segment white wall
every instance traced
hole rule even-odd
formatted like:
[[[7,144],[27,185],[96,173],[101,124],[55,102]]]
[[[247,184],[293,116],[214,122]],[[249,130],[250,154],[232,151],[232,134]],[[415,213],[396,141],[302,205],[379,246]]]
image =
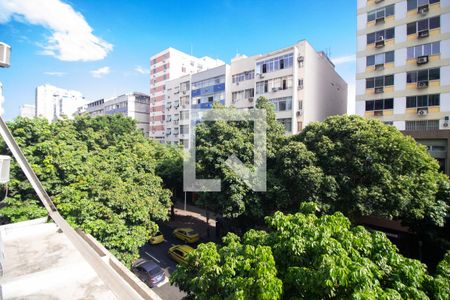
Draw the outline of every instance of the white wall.
[[[356,65],[356,72],[359,73],[364,73],[366,69],[366,58],[364,57],[359,57],[361,58],[357,58]]]
[[[450,13],[446,13],[448,14],[441,15],[441,33],[446,33],[450,32]]]
[[[357,9],[360,9],[366,7],[367,3],[367,0],[357,0]]]
[[[442,66],[440,70],[440,85],[442,86],[446,85],[450,85],[450,66]]]
[[[441,7],[445,7],[450,6],[450,0],[441,0]]]
[[[403,2],[396,3],[395,6],[395,18],[397,21],[402,19],[406,17],[407,13],[407,2],[405,1],[401,1]]]
[[[356,109],[355,114],[360,116],[364,116],[365,112],[365,101],[356,101]]]
[[[400,98],[395,98],[394,101],[394,114],[404,114],[406,110],[406,97],[402,97]]]
[[[367,13],[364,13],[357,16],[357,30],[362,30],[366,28],[367,22]]]
[[[395,42],[397,43],[401,43],[406,41],[407,37],[406,23],[395,27]]]
[[[441,59],[445,59],[450,58],[450,40],[442,40],[440,43]]]
[[[450,93],[440,94],[440,110],[443,112],[450,112]]]
[[[360,79],[356,81],[356,96],[364,95],[365,93],[366,88],[364,87],[366,86],[365,79]]]
[[[357,38],[357,49],[358,51],[362,51],[366,49],[367,43],[367,36],[365,35],[359,35]]]
[[[394,83],[395,91],[402,91],[406,89],[406,73],[396,73],[394,76]]]
[[[403,66],[406,64],[407,56],[407,48],[403,48],[395,50],[395,67],[398,67]]]

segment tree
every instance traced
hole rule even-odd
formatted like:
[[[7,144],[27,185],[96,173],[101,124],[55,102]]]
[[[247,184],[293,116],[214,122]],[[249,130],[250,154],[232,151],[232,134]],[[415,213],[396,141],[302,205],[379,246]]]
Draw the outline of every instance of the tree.
[[[263,193],[255,193],[224,163],[234,153],[249,169],[253,168],[254,139],[253,122],[249,121],[228,122],[223,120],[214,122],[203,122],[197,126],[196,131],[197,138],[196,143],[197,169],[197,178],[217,178],[222,180],[222,193],[202,193],[199,202],[203,204],[207,202],[208,206],[212,207],[228,218],[249,217],[259,219],[272,209],[268,207],[273,202]],[[257,108],[267,110],[267,156],[269,166],[275,162],[275,156],[278,150],[285,142],[284,129],[276,120],[273,106],[267,99],[260,97],[257,101]],[[236,109],[223,110],[228,114],[232,115],[237,113]],[[276,178],[269,176],[269,185]],[[213,109],[224,109],[224,107],[217,105]]]
[[[231,234],[224,238],[224,246],[216,246],[212,244],[201,245],[189,255],[187,264],[178,266],[171,280],[194,299],[239,298],[246,290],[255,291],[255,285],[261,284],[260,277],[265,278],[268,296],[272,299],[436,299],[448,299],[450,253],[439,266],[439,270],[435,278],[428,274],[425,266],[416,260],[406,258],[399,254],[397,249],[382,232],[368,232],[362,227],[353,227],[349,219],[338,212],[331,215],[316,216],[318,206],[310,202],[303,203],[299,213],[286,215],[280,212],[266,218],[266,222],[269,227],[268,231],[249,230],[241,239]],[[248,262],[246,257],[242,258],[242,253],[258,256],[257,260]],[[283,292],[279,294],[277,277],[282,282]],[[249,293],[248,299],[263,297],[256,294]],[[241,286],[241,282],[253,284]],[[274,260],[277,268],[272,268]]]
[[[91,234],[127,265],[138,256],[138,250],[158,228],[156,222],[167,219],[170,205],[170,191],[162,187],[162,179],[156,174],[157,160],[157,153],[162,146],[145,138],[137,128],[134,121],[119,115],[96,117],[81,117],[74,120],[65,119],[50,123],[43,119],[27,119],[19,118],[9,123],[9,127],[30,163],[61,214],[71,225]],[[37,204],[39,200],[17,164],[13,162],[11,170],[10,196],[7,200],[7,206],[0,209],[0,213],[7,221],[17,221],[46,214],[45,210]],[[1,144],[0,149],[5,152],[6,145]],[[158,153],[159,157],[164,157],[163,153]]]
[[[385,125],[375,120],[366,120],[357,116],[336,116],[309,125],[297,136],[293,137],[293,140],[303,143],[308,151],[314,153],[315,164],[328,179],[332,193],[328,195],[320,194],[320,200],[331,212],[340,211],[352,219],[362,216],[373,215],[400,219],[410,226],[414,226],[419,222],[429,221],[436,226],[443,226],[449,207],[449,181],[445,174],[440,173],[436,160],[430,156],[424,146],[420,145],[410,137],[405,136],[394,127]]]

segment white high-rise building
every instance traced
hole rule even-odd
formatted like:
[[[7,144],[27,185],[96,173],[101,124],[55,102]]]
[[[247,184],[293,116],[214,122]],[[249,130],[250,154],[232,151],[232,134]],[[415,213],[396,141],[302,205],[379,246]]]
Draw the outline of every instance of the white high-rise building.
[[[86,103],[85,99],[80,92],[72,90],[67,90],[46,84],[46,85],[37,86],[36,91],[35,103],[36,109],[36,116],[45,118],[51,121],[53,121],[63,116],[70,118],[73,118],[74,113],[76,113],[78,108]]]
[[[33,105],[28,104],[24,104],[20,106],[20,116],[26,118],[34,118],[36,115],[36,107]]]
[[[450,15],[450,0],[357,0],[357,63],[356,86],[356,113],[369,119],[376,119],[396,127],[405,134],[413,137],[419,142],[427,146],[431,155],[438,160],[442,170],[450,174]]]
[[[166,84],[168,80],[175,79],[188,74],[191,74],[222,65],[225,63],[220,60],[207,57],[198,58],[180,51],[173,48],[168,48],[152,56],[150,60],[150,96],[151,100],[150,109],[150,117],[149,136],[160,141],[164,141],[165,135],[165,121],[164,117],[165,108],[164,108],[166,89]]]

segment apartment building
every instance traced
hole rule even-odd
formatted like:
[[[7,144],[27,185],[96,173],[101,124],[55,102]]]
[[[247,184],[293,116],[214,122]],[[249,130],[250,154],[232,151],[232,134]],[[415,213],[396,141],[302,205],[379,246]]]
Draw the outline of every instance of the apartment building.
[[[79,113],[86,113],[92,116],[96,116],[118,114],[133,118],[136,122],[138,127],[144,134],[147,138],[149,135],[148,131],[149,129],[150,107],[150,97],[143,93],[133,92],[106,99],[100,99],[89,103],[84,107],[79,107]]]
[[[323,121],[327,116],[345,114],[347,110],[347,84],[335,70],[334,66],[325,53],[316,51],[305,39],[294,45],[268,53],[251,57],[239,56],[233,59],[231,63],[229,82],[227,92],[227,105],[232,105],[238,108],[254,107],[256,98],[263,96],[274,104],[277,120],[284,125],[288,134],[295,134],[301,131],[305,126],[314,121]]]
[[[87,102],[80,92],[72,90],[67,90],[46,84],[37,87],[36,90],[35,98],[36,116],[45,118],[52,122],[60,117],[65,116],[72,119],[75,112],[76,113],[78,108]]]
[[[357,0],[357,63],[356,86],[356,113],[367,118],[376,119],[396,127],[405,134],[412,136],[419,142],[427,146],[431,155],[438,160],[443,171],[449,174],[450,166],[449,146],[450,136],[450,9],[450,0]]]
[[[222,61],[205,56],[206,57],[198,58],[182,52],[173,48],[168,48],[154,55],[150,59],[150,95],[151,99],[150,110],[150,115],[149,136],[163,142],[165,138],[165,109],[164,107],[167,81],[178,78],[187,74],[191,74],[224,64]]]
[[[167,82],[166,119],[166,141],[170,143],[182,143],[188,149],[189,141],[189,134],[193,124],[199,117],[191,114],[189,109],[210,109],[215,102],[219,102],[227,106],[233,106],[239,109],[246,109],[255,107],[257,97],[264,96],[274,104],[277,120],[285,126],[287,134],[294,134],[300,132],[309,122],[320,121],[331,115],[345,114],[347,105],[347,84],[335,71],[334,66],[323,52],[316,52],[307,41],[301,41],[294,45],[265,54],[248,57],[243,55],[238,55],[232,60],[230,65],[224,65]],[[179,93],[183,89],[191,92],[183,94]],[[182,89],[182,84],[187,87]]]
[[[3,115],[4,110],[3,107],[4,100],[3,91],[3,86],[1,82],[0,83],[0,115]]]
[[[22,105],[21,105],[19,109],[20,109],[20,116],[24,118],[34,118],[36,115],[36,107],[33,105],[28,104],[24,104]]]

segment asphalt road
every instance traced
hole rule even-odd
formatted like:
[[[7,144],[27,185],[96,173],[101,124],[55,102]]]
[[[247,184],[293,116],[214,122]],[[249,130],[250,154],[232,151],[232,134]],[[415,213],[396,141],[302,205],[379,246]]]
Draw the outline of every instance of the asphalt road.
[[[152,245],[148,243],[141,248],[140,251],[141,257],[154,260],[156,262],[164,269],[166,273],[166,277],[169,278],[171,273],[175,270],[176,264],[168,255],[169,248],[173,245],[179,244],[183,244],[185,243],[172,236],[173,229],[166,225],[160,225],[159,227],[165,238],[165,242],[158,245]],[[161,286],[153,288],[153,289],[162,299],[167,300],[175,300],[182,299],[186,294],[182,292],[175,286],[171,286],[169,282]]]

